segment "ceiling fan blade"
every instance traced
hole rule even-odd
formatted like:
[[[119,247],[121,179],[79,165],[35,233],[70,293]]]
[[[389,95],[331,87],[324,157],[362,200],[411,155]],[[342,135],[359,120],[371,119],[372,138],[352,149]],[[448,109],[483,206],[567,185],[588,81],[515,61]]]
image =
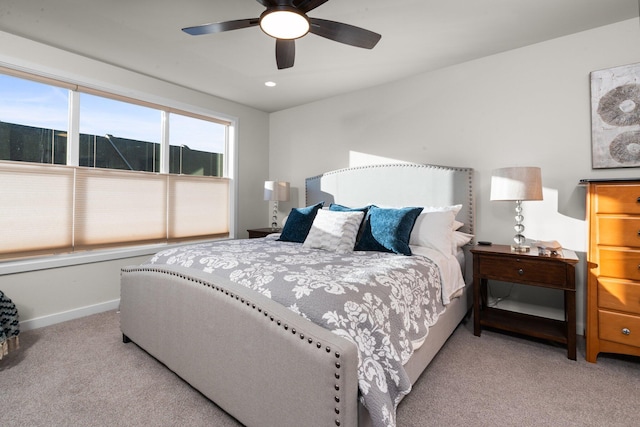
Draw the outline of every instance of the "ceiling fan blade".
[[[277,1],[275,0],[255,0],[259,3],[265,7],[273,6],[277,5]]]
[[[328,1],[329,0],[296,0],[298,1],[294,1],[294,6],[303,12],[306,13],[320,6]]]
[[[215,23],[206,24],[184,28],[181,30],[191,35],[199,35],[210,34],[233,30],[245,28],[259,25],[259,18],[254,18],[250,19],[235,20]]]
[[[319,36],[327,38],[335,41],[354,46],[368,49],[372,49],[378,42],[381,38],[380,34],[358,27],[338,22],[315,18],[309,18],[311,23],[310,32]]]
[[[276,39],[276,60],[278,69],[283,69],[293,67],[295,58],[295,40]]]

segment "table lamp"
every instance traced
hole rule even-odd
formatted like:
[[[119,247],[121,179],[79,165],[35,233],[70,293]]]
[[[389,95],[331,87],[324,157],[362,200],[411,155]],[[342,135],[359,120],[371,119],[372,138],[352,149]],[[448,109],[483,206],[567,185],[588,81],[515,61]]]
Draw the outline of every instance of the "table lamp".
[[[270,201],[274,201],[271,228],[274,230],[278,229],[278,219],[277,221],[278,205],[278,201],[289,201],[290,189],[289,182],[279,181],[265,181],[264,186],[264,200]]]
[[[515,214],[515,224],[514,229],[516,233],[514,237],[514,243],[510,248],[516,252],[529,252],[529,246],[525,245],[525,238],[523,234],[525,228],[522,223],[524,218],[522,214],[522,201],[543,200],[542,194],[541,171],[539,167],[510,167],[506,168],[497,169],[492,172],[490,201],[516,201]]]

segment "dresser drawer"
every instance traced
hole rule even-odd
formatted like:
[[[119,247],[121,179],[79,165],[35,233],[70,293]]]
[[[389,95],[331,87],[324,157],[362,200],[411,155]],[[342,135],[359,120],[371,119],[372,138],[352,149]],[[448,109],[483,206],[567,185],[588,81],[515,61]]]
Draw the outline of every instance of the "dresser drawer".
[[[605,340],[633,346],[640,347],[640,317],[619,313],[610,312],[605,310],[598,310],[599,320],[599,338]]]
[[[621,217],[603,217],[601,216],[597,218],[597,243],[601,245],[616,246],[640,247],[640,217],[627,218]]]
[[[634,314],[640,315],[640,283],[636,283],[610,279],[598,278],[598,307],[627,312]]]
[[[479,271],[482,277],[498,280],[526,283],[543,284],[545,286],[563,288],[566,284],[566,267],[563,263],[551,262],[546,262],[543,260],[531,260],[519,258],[511,258],[484,256],[480,265]]]
[[[629,250],[599,249],[599,262],[600,276],[610,277],[640,281],[640,251]]]
[[[640,184],[615,184],[611,185],[601,184],[596,187],[597,200],[595,207],[596,213],[615,213],[640,214]]]

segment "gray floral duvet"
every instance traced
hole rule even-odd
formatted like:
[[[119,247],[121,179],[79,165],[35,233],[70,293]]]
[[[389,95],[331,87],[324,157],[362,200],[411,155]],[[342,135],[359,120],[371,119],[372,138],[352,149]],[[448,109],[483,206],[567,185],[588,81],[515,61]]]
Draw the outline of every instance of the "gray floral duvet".
[[[438,266],[431,260],[421,255],[408,256],[376,252],[357,252],[343,254],[322,250],[302,248],[302,244],[277,241],[274,235],[259,239],[232,240],[183,246],[159,252],[149,262],[156,265],[178,265],[204,271],[215,277],[222,277],[252,289],[287,307],[302,316],[355,343],[359,351],[358,379],[362,402],[369,411],[375,426],[395,426],[396,405],[411,390],[411,383],[403,367],[413,352],[412,341],[423,339],[445,309],[441,295],[441,277]]]

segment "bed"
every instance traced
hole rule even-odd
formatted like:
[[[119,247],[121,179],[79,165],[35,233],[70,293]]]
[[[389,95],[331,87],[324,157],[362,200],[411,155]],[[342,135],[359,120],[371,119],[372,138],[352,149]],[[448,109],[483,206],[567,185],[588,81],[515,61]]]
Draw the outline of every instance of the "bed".
[[[357,167],[330,172],[305,180],[305,209],[292,209],[282,234],[263,238],[188,245],[161,251],[144,264],[123,268],[121,278],[121,328],[124,343],[133,341],[246,426],[368,426],[395,425],[395,408],[467,313],[471,304],[470,259],[463,254],[472,238],[474,224],[473,169],[415,164],[394,164]],[[400,252],[408,249],[412,255],[375,251],[363,245],[364,251],[335,250],[345,245],[360,245],[382,217],[382,224],[395,214],[411,223],[411,239],[398,243]],[[361,328],[371,332],[391,328],[395,317],[404,327],[399,335],[374,340],[385,348],[366,346],[370,336],[356,336],[346,323],[365,318],[382,323]],[[393,295],[403,282],[411,295],[398,297],[385,304],[372,289],[388,287]],[[315,225],[330,218],[333,226],[340,217],[340,237],[328,247],[326,229]],[[312,211],[311,227],[301,239],[291,224]],[[433,312],[398,307],[410,299],[433,308]],[[376,315],[364,316],[361,308],[367,305],[385,309],[370,311]],[[428,238],[422,241],[417,231],[429,231]],[[352,300],[355,296],[365,298],[356,305]],[[394,270],[380,270],[388,262]]]

